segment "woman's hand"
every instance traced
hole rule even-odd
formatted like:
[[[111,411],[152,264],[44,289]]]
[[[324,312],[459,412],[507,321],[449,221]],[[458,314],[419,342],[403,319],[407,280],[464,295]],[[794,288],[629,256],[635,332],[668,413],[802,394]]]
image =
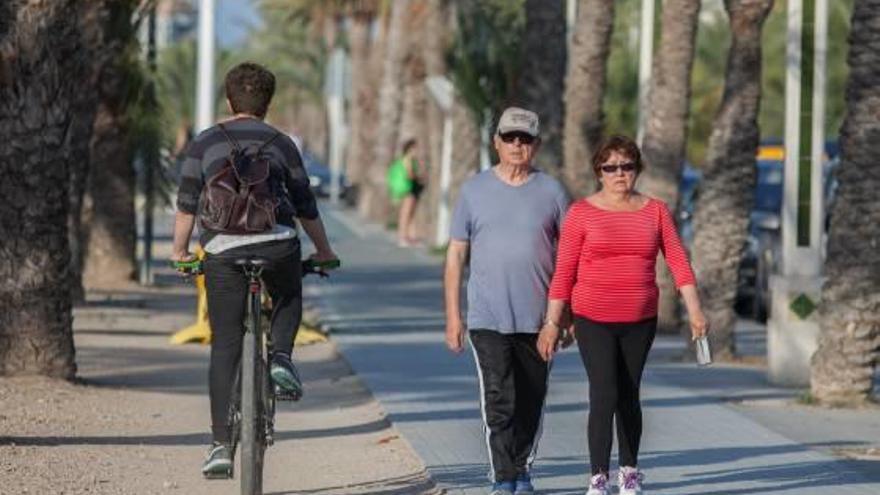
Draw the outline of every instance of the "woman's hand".
[[[697,310],[695,311],[689,312],[689,320],[692,336],[692,340],[696,340],[701,337],[707,334],[709,330],[709,322],[701,310]]]
[[[539,355],[548,363],[551,359],[556,351],[559,340],[560,328],[552,323],[546,322],[539,332],[536,345]]]

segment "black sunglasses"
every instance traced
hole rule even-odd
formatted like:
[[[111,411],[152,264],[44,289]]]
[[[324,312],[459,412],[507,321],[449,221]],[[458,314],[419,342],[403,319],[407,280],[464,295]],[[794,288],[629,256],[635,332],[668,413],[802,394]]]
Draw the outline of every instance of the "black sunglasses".
[[[624,172],[632,172],[636,170],[636,164],[633,162],[627,162],[617,165],[602,165],[600,168],[603,173],[610,174],[616,173],[618,169],[622,170]]]
[[[505,143],[512,143],[518,139],[520,144],[527,145],[531,145],[537,138],[533,136],[522,132],[510,132],[508,133],[504,133],[499,135],[500,139]]]

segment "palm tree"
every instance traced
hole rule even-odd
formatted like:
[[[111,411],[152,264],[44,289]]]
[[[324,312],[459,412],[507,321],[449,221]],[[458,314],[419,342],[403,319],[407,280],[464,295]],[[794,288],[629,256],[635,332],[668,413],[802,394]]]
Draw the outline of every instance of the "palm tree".
[[[691,70],[693,65],[700,0],[667,0],[663,5],[661,38],[652,69],[651,83],[642,149],[647,166],[640,179],[640,186],[646,193],[662,200],[675,210],[678,200],[678,189],[685,152],[691,90]],[[680,326],[678,299],[674,282],[665,263],[658,263],[658,284],[660,291],[658,322],[659,330],[667,332],[676,332]]]
[[[385,174],[388,165],[397,151],[399,135],[399,128],[403,103],[402,83],[404,75],[404,64],[407,54],[408,26],[407,22],[414,0],[398,0],[391,3],[386,35],[381,53],[382,74],[378,95],[378,117],[376,135],[373,144],[373,153],[359,207],[361,212],[371,219],[386,221],[388,214],[388,202],[386,193]]]
[[[416,213],[416,223],[422,230],[422,234],[429,240],[433,238],[436,231],[437,209],[440,197],[440,187],[442,132],[444,117],[440,108],[432,102],[427,101],[424,115],[423,135],[419,137],[422,167],[427,169],[427,184]],[[445,76],[447,72],[446,56],[450,45],[452,23],[452,9],[450,3],[445,0],[427,0],[425,4],[424,21],[424,28],[418,31],[420,36],[420,57],[423,61],[425,77]],[[425,86],[424,79],[420,85]]]
[[[369,118],[375,97],[373,93],[374,84],[369,76],[370,72],[370,27],[374,17],[373,13],[368,11],[354,11],[351,16],[351,25],[348,35],[349,52],[351,61],[352,85],[352,94],[350,110],[350,139],[348,150],[346,174],[350,182],[359,186],[363,183],[366,170],[366,165],[369,161],[370,143],[363,136],[367,127],[371,127],[372,123]]]
[[[74,111],[94,112],[94,92],[82,90],[92,85],[93,40],[100,37],[83,18],[85,10],[95,6],[72,0],[58,0],[51,2],[4,2],[0,7],[0,19],[4,20],[0,35],[0,52],[17,56],[0,58],[0,125],[7,139],[0,151],[0,174],[4,200],[0,213],[0,251],[4,254],[0,277],[3,281],[0,306],[0,374],[38,374],[71,379],[76,371],[72,334],[70,248],[68,233],[71,170],[81,155],[67,135],[73,121],[87,122],[94,118],[87,115],[73,115]],[[79,136],[88,142],[90,130]]]
[[[561,176],[562,159],[563,95],[567,52],[566,47],[566,22],[563,1],[526,0],[525,4],[526,26],[521,48],[521,67],[514,91],[511,96],[510,103],[534,111],[539,115],[542,141],[542,145],[537,154],[535,162],[546,171]]]
[[[583,0],[578,7],[577,23],[573,36],[565,84],[564,102],[565,107],[563,143],[564,159],[564,175],[568,189],[576,196],[588,195],[596,187],[589,162],[601,136],[604,118],[602,107],[606,82],[607,61],[611,46],[611,37],[614,21],[614,0]]]
[[[827,278],[823,286],[820,304],[820,332],[817,351],[812,357],[811,394],[820,402],[832,404],[857,404],[866,402],[872,395],[874,373],[880,352],[880,252],[877,245],[880,234],[880,197],[876,194],[880,184],[880,163],[876,158],[880,152],[880,122],[875,111],[880,103],[880,62],[876,59],[880,44],[880,0],[857,0],[854,6],[849,44],[848,64],[850,71],[846,94],[847,112],[841,130],[842,160],[835,174],[839,184],[831,211],[831,220],[824,271]]]
[[[711,136],[706,168],[694,214],[695,238],[693,248],[693,258],[699,282],[704,293],[704,308],[713,328],[710,336],[715,354],[722,359],[734,356],[733,328],[736,318],[733,308],[737,281],[737,273],[746,240],[755,180],[755,160],[759,139],[758,116],[761,92],[761,36],[762,26],[774,0],[725,0],[732,33],[732,42],[729,50],[723,99],[715,119]]]
[[[90,167],[82,242],[85,247],[83,283],[86,287],[112,287],[131,282],[136,274],[135,251],[136,247],[135,172],[132,163],[131,134],[131,109],[140,93],[142,78],[136,27],[132,24],[134,11],[139,2],[128,0],[108,4],[108,14],[105,24],[104,50],[113,55],[101,69],[97,89],[100,101],[94,123],[90,151]]]

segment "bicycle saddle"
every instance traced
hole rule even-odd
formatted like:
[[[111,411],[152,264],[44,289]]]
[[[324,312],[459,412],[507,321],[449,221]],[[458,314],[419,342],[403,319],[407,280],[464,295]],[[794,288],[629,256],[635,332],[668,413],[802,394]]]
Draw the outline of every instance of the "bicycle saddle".
[[[235,260],[235,265],[240,266],[261,267],[269,265],[270,263],[269,259],[258,257],[250,257],[246,258],[240,258]]]

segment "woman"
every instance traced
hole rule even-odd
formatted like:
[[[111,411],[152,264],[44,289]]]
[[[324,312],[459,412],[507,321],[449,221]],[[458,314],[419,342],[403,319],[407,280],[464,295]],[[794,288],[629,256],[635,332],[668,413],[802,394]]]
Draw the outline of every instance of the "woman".
[[[402,146],[403,155],[390,164],[387,181],[392,202],[399,206],[397,230],[399,246],[404,247],[418,245],[414,220],[417,202],[424,187],[419,174],[419,165],[416,159],[416,153],[417,143],[415,139],[409,139]]]
[[[572,204],[563,223],[558,249],[556,267],[550,290],[547,318],[539,334],[538,351],[546,361],[551,359],[560,338],[560,323],[566,304],[570,304],[574,317],[575,336],[590,383],[590,404],[588,422],[588,440],[592,473],[587,495],[610,495],[609,470],[614,415],[617,415],[620,470],[617,476],[621,495],[640,495],[642,476],[636,465],[642,428],[639,388],[643,368],[656,332],[658,291],[655,281],[655,262],[659,251],[663,253],[687,308],[693,339],[708,332],[708,323],[701,309],[694,276],[671,216],[664,203],[639,193],[634,187],[642,168],[641,156],[637,145],[628,137],[612,136],[600,147],[593,157],[592,166],[600,187],[599,192]]]

